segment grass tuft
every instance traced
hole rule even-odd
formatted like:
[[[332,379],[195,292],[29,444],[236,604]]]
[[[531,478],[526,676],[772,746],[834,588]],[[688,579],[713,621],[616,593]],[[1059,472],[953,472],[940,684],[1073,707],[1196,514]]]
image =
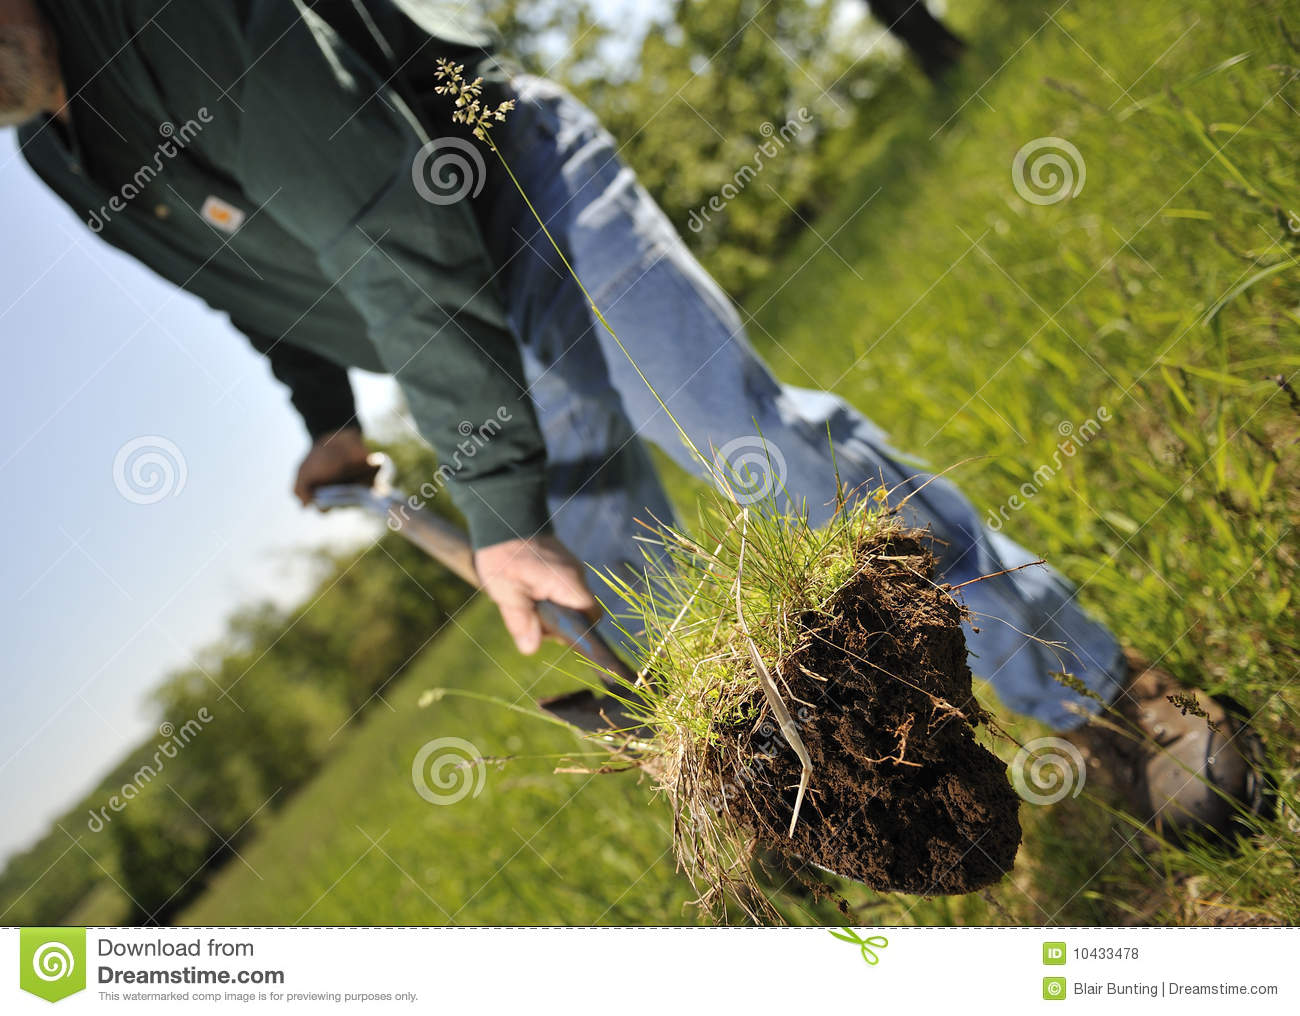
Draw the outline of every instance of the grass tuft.
[[[837,597],[905,524],[881,494],[840,506],[828,525],[813,529],[805,507],[783,506],[777,493],[754,505],[741,505],[720,494],[705,498],[694,535],[666,527],[658,554],[647,553],[647,582],[632,584],[615,573],[605,579],[639,614],[643,632],[632,637],[645,664],[626,698],[627,710],[649,734],[640,733],[642,763],[671,805],[675,853],[706,911],[722,916],[733,903],[755,920],[777,916],[753,863],[758,845],[744,801],[749,794],[779,795],[761,754],[751,755],[736,746],[735,730],[749,730],[773,750],[791,748],[804,768],[789,819],[789,836],[794,834],[814,765],[798,731],[815,707],[795,697],[781,669],[796,650],[834,622]]]

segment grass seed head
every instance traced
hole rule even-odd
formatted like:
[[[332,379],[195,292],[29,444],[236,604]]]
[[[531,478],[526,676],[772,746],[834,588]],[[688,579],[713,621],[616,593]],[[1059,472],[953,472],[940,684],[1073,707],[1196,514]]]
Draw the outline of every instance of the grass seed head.
[[[481,76],[467,81],[464,76],[465,66],[443,58],[437,58],[435,74],[436,78],[445,83],[435,86],[435,93],[454,97],[453,121],[468,125],[479,140],[489,142],[488,133],[494,124],[506,120],[506,113],[515,107],[513,99],[504,101],[495,106],[485,106],[482,101],[483,80]]]

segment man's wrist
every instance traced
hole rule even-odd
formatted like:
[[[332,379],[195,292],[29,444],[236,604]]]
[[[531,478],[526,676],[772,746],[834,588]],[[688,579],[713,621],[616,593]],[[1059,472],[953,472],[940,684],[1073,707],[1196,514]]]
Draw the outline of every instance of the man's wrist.
[[[311,435],[313,445],[323,445],[335,440],[354,441],[361,441],[364,436],[359,424],[352,422],[341,426],[317,432]]]
[[[478,549],[517,539],[528,539],[552,533],[546,495],[546,473],[541,466],[529,467],[494,476],[455,482],[450,487],[453,499],[468,522],[472,544]]]

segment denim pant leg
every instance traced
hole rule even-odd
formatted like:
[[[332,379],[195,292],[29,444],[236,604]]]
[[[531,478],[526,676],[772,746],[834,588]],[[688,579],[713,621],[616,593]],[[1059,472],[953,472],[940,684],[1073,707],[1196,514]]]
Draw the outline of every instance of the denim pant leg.
[[[897,501],[908,494],[907,521],[934,531],[944,580],[957,584],[1035,560],[1007,536],[987,530],[972,505],[951,483],[905,465],[879,428],[837,395],[779,384],[749,344],[736,310],[691,255],[667,219],[617,156],[615,144],[589,111],[548,81],[519,79],[520,136],[508,137],[506,154],[530,198],[629,354],[597,326],[526,208],[500,211],[496,244],[515,252],[507,283],[513,314],[543,383],[552,375],[577,392],[604,391],[608,411],[627,417],[628,430],[662,448],[687,470],[703,472],[654,394],[660,397],[699,450],[742,450],[771,463],[781,487],[794,501],[807,504],[814,524],[824,523],[834,508],[836,465],[843,483],[862,491],[885,485]],[[990,681],[1006,706],[1064,730],[1083,722],[1066,703],[1094,712],[1098,704],[1059,685],[1052,672],[1071,672],[1107,701],[1117,695],[1125,667],[1117,640],[1076,604],[1074,587],[1050,567],[1038,566],[972,583],[961,592],[974,617],[966,632],[975,672]],[[634,528],[612,524],[575,534],[575,549],[590,559],[611,560],[627,549],[597,546],[604,539],[629,539]],[[650,493],[648,488],[610,496],[615,515]],[[1058,651],[1029,637],[1062,644]]]
[[[547,449],[547,501],[556,536],[600,576],[612,573],[635,584],[646,571],[648,554],[662,568],[662,559],[651,537],[651,528],[677,521],[647,448],[637,436],[610,377],[594,319],[576,284],[517,193],[506,192],[505,198],[477,212],[498,271],[497,278],[513,330],[521,339],[525,379]],[[535,207],[553,221],[572,196],[561,174],[551,172],[557,157],[554,136],[556,122],[545,105],[523,104],[499,132],[499,142]],[[606,583],[597,579],[590,584],[606,611],[600,630],[609,643],[633,649],[627,635],[640,636],[639,620]]]
[[[645,445],[638,439],[612,388],[580,386],[583,380],[553,366],[547,367],[526,349],[523,363],[548,454],[547,499],[556,536],[600,576],[615,575],[634,586],[642,585],[649,557],[654,558],[653,572],[663,565],[650,529],[675,523],[673,510]],[[597,578],[590,583],[605,612],[599,629],[607,641],[630,651],[643,632],[639,614],[634,614],[609,584]]]

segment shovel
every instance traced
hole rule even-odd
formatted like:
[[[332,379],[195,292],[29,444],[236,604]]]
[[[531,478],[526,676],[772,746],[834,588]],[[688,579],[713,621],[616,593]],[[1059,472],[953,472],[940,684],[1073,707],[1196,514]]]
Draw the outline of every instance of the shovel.
[[[634,694],[637,676],[611,649],[585,614],[544,600],[536,605],[545,631],[602,669],[600,675],[608,695],[586,689],[536,702],[541,710],[575,727],[586,736],[614,747],[638,744],[646,735],[639,721],[628,712],[623,700]],[[362,507],[478,590],[482,584],[473,562],[473,549],[465,534],[455,525],[420,506],[420,502],[391,486],[395,471],[390,458],[377,452],[368,458],[376,473],[371,483],[350,483],[318,487],[313,494],[315,504],[323,510],[344,507]],[[833,876],[838,874],[817,864],[812,865]]]
[[[590,735],[609,741],[623,741],[640,726],[615,695],[628,696],[637,676],[608,646],[590,619],[581,612],[546,600],[536,604],[544,631],[576,651],[601,670],[602,681],[611,694],[601,694],[585,689],[558,697],[541,700],[536,704],[543,710]],[[323,510],[344,507],[359,507],[384,521],[391,528],[478,590],[482,585],[473,561],[473,549],[465,534],[456,525],[425,509],[419,500],[411,498],[392,486],[395,470],[389,457],[376,453],[368,458],[376,473],[370,484],[358,482],[317,487],[313,495],[314,503]]]

